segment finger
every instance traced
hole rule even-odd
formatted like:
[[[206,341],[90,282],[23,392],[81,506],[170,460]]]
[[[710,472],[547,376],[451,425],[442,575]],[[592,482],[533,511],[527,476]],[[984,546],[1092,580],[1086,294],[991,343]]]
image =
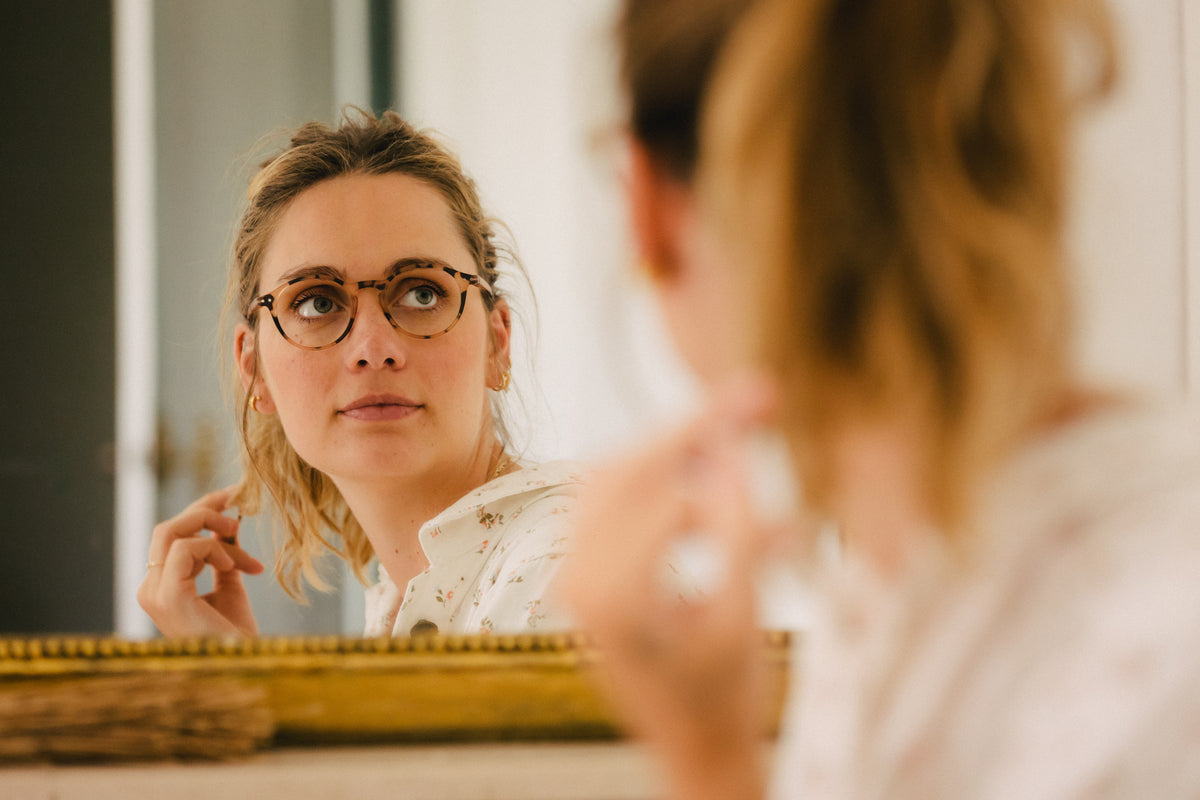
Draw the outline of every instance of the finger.
[[[700,514],[709,520],[712,533],[719,538],[731,557],[756,558],[764,551],[768,539],[766,526],[762,525],[755,502],[752,483],[761,480],[761,476],[752,474],[750,459],[756,431],[748,430],[736,435],[730,435],[714,444],[698,484],[694,500]]]
[[[198,595],[194,579],[203,571],[206,564],[211,564],[218,570],[228,570],[233,568],[233,560],[215,539],[203,537],[175,540],[161,565],[149,571],[138,592],[139,603],[149,612],[162,629],[161,620],[185,608]]]
[[[663,485],[661,476],[676,473],[680,450],[688,445],[686,441],[673,436],[669,441],[635,457],[617,461],[596,471],[588,486],[581,493],[574,525],[580,548],[604,562],[623,561],[631,554],[653,548],[653,538],[656,533],[671,530],[670,522],[680,514],[681,502],[675,487]]]
[[[660,555],[686,525],[685,506],[678,496],[671,493],[657,493],[649,500],[633,501],[621,492],[607,492],[602,485],[594,495],[582,498],[577,518],[578,529],[588,541],[580,545],[571,564],[573,569],[564,574],[563,592],[584,618],[593,621],[608,621],[654,612],[645,605],[658,595]]]
[[[225,538],[236,536],[238,520],[222,513],[227,507],[229,501],[237,487],[230,486],[221,490],[207,494],[195,501],[176,516],[157,525],[152,533],[149,559],[150,563],[163,562],[172,542],[177,539],[195,536],[202,530],[208,529]]]
[[[233,560],[233,570],[252,574],[261,574],[265,569],[264,564],[248,552],[238,546],[236,533],[233,537],[225,538],[214,533],[214,537],[219,541],[223,549]]]
[[[767,528],[760,524],[752,499],[746,454],[747,440],[753,433],[747,430],[739,435],[726,431],[715,433],[706,445],[704,455],[694,464],[686,484],[687,500],[693,525],[690,536],[680,541],[679,557],[688,565],[701,597],[691,600],[696,609],[694,616],[702,618],[712,612],[706,607],[713,607],[730,619],[740,619],[743,625],[752,626],[754,606],[753,577],[762,558],[769,538]],[[708,624],[699,619],[687,624]]]
[[[187,510],[173,518],[157,525],[152,533],[149,559],[149,563],[161,563],[165,561],[175,541],[197,537],[203,530],[209,530],[224,538],[236,537],[239,521],[227,516],[214,509],[200,507]]]
[[[677,539],[713,522],[697,512],[696,495],[705,492],[705,462],[713,458],[714,449],[761,423],[769,414],[774,404],[774,388],[767,381],[753,376],[729,382],[703,414],[660,439],[656,444],[597,472],[580,499],[575,528],[578,545],[573,569],[566,570],[564,593],[586,624],[618,626],[641,614],[657,613],[646,605],[663,596],[661,581],[663,565]]]
[[[206,508],[218,511],[223,511],[227,509],[231,500],[239,488],[239,484],[233,484],[220,489],[206,494],[196,500],[185,509]]]
[[[151,538],[151,557],[160,559],[164,557],[173,540],[197,535],[201,530],[208,529],[226,538],[236,535],[238,520],[225,515],[218,509],[193,504],[176,516],[156,525]]]
[[[686,498],[704,490],[706,464],[714,459],[727,461],[734,453],[743,471],[741,451],[748,435],[759,430],[774,414],[777,393],[772,382],[756,374],[747,374],[729,382],[718,391],[709,406],[693,420],[662,439],[655,445],[623,460],[617,473],[620,477],[605,488],[606,499],[624,504],[648,500],[661,490],[682,492]],[[628,532],[630,539],[637,533]]]
[[[179,583],[192,583],[207,564],[219,571],[235,570],[236,563],[223,544],[216,539],[204,537],[177,540],[173,543],[162,567],[162,584]]]
[[[717,407],[667,435],[651,447],[597,471],[581,496],[576,518],[577,549],[576,570],[568,573],[567,596],[585,618],[595,617],[595,622],[613,622],[628,615],[628,606],[635,598],[641,613],[653,612],[644,605],[662,595],[661,570],[677,540],[688,534],[701,522],[694,512],[694,496],[704,488],[698,485],[716,425],[728,425],[732,415]]]

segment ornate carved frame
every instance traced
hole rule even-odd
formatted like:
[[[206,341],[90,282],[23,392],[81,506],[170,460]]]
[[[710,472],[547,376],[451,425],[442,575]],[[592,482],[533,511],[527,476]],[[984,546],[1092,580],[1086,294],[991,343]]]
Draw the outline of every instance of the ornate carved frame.
[[[406,638],[293,637],[248,639],[196,639],[135,641],[109,638],[61,637],[0,639],[0,694],[9,688],[52,687],[105,676],[145,676],[177,673],[200,680],[218,676],[263,689],[273,725],[275,744],[298,744],[433,740],[609,738],[618,734],[617,724],[591,674],[600,657],[584,638],[573,635],[434,636]],[[779,632],[764,633],[764,651],[771,679],[771,729],[776,730],[786,684],[789,634]]]

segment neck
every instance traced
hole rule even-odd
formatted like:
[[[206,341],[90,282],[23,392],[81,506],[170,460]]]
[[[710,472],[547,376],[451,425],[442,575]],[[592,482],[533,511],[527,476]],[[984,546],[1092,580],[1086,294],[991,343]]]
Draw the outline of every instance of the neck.
[[[838,488],[833,503],[847,551],[858,555],[884,579],[897,577],[904,572],[925,531],[929,530],[932,517],[923,488],[923,465],[915,438],[900,425],[876,424],[855,427],[843,433],[835,450],[835,484]]]
[[[835,484],[838,488],[833,504],[847,549],[862,558],[885,578],[897,576],[907,568],[910,556],[934,527],[924,477],[928,472],[919,437],[913,432],[920,429],[919,425],[895,421],[870,424],[861,423],[848,428],[840,438],[835,453]],[[1100,410],[1130,402],[1130,398],[1114,393],[1073,385],[1063,392],[1019,437],[1023,442],[1051,432]]]
[[[335,483],[371,544],[376,556],[394,582],[401,588],[429,564],[417,538],[421,527],[466,494],[511,467],[499,443],[494,441],[491,447],[481,447],[465,467],[427,472],[411,476],[379,478],[337,479]]]

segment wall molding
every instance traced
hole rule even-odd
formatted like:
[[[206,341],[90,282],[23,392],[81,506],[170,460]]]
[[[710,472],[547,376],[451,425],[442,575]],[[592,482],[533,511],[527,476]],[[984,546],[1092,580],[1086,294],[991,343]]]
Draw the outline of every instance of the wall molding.
[[[1183,153],[1183,207],[1182,212],[1184,270],[1186,342],[1186,390],[1189,398],[1200,399],[1200,3],[1180,0],[1181,25],[1179,29],[1183,74],[1182,121]]]

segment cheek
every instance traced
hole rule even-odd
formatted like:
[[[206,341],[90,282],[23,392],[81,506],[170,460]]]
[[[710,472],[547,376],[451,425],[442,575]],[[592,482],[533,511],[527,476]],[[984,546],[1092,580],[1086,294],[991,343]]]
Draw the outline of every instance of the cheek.
[[[677,350],[698,378],[708,385],[716,384],[741,371],[754,359],[751,331],[756,322],[750,294],[738,272],[721,265],[711,254],[706,253],[703,258],[696,258],[678,279],[659,285],[659,304],[667,329]]]
[[[307,426],[298,423],[312,420],[312,415],[317,412],[317,400],[328,398],[328,380],[323,367],[326,358],[312,358],[320,353],[309,353],[273,352],[269,350],[263,352],[260,369],[282,424],[291,439],[294,433],[303,433]]]
[[[466,346],[455,349],[446,356],[439,371],[447,383],[453,386],[456,393],[462,396],[464,404],[486,390],[485,383],[486,360],[487,350],[470,341]]]
[[[462,332],[466,335],[452,339],[448,336],[429,342],[440,346],[429,349],[424,371],[431,386],[436,386],[445,404],[456,409],[461,414],[474,416],[487,400],[487,371],[491,349],[484,326],[480,323]]]
[[[747,356],[743,351],[740,323],[719,286],[698,281],[676,283],[659,291],[658,301],[665,326],[673,344],[683,360],[701,381],[709,385],[716,384],[736,372]]]
[[[684,258],[676,275],[659,285],[660,302],[667,327],[680,354],[701,380],[710,385],[719,382],[740,371],[753,359],[751,328],[756,323],[748,276],[743,265],[730,256],[720,240],[696,219],[683,241]]]

